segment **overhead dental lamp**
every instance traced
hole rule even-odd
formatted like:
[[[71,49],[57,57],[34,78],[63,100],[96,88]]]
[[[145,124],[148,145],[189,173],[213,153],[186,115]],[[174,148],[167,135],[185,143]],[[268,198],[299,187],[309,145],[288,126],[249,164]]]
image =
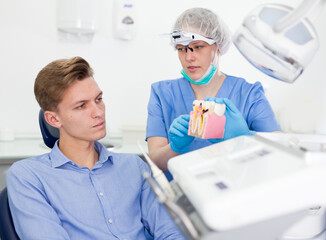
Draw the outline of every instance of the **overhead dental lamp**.
[[[315,30],[313,25],[307,15],[313,11],[321,11],[323,5],[325,4],[326,0],[305,0],[295,9],[284,5],[276,4],[264,4],[254,9],[244,20],[241,26],[233,36],[233,41],[235,45],[240,52],[251,64],[264,73],[272,77],[285,82],[292,83],[299,77],[311,61],[319,48],[319,42],[318,35]]]

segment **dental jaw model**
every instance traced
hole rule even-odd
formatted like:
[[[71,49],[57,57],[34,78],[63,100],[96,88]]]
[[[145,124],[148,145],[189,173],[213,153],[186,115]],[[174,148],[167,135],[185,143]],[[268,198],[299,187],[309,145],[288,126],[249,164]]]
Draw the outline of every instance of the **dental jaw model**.
[[[197,137],[205,139],[218,139],[223,138],[224,132],[225,123],[226,119],[224,113],[226,108],[225,104],[221,104],[210,101],[195,100],[193,103],[193,111],[190,112],[190,118],[188,130],[188,135]]]

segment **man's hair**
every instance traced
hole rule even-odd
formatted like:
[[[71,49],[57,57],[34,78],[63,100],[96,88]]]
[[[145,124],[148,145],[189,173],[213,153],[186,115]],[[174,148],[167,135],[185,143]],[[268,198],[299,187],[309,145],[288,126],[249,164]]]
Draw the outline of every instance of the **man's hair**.
[[[41,70],[37,76],[35,80],[34,87],[34,92],[36,99],[40,106],[44,111],[49,110],[53,111],[57,110],[58,105],[61,101],[64,93],[67,88],[73,83],[78,80],[79,81],[89,77],[93,77],[93,71],[87,61],[80,57],[74,57],[70,59],[62,59],[56,60],[50,63]]]

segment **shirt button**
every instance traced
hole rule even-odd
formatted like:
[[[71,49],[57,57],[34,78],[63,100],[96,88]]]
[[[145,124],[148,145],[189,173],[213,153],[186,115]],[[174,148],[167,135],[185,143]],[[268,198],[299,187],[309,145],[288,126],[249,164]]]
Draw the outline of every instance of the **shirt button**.
[[[89,172],[92,174],[94,174],[94,172],[92,171]]]
[[[111,219],[109,219],[108,222],[111,223],[114,221]]]
[[[101,196],[105,195],[101,192],[98,194]]]

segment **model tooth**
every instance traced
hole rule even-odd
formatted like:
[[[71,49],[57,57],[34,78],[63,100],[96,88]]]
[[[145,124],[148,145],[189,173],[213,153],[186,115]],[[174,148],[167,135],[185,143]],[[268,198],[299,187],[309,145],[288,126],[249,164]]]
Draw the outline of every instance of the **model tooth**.
[[[212,101],[210,103],[210,113],[212,114],[215,110],[216,103]]]
[[[212,114],[214,110],[214,107],[215,103],[211,101],[205,101],[204,104],[205,109],[208,110],[209,114]]]
[[[219,116],[225,115],[224,114],[224,113],[226,109],[226,105],[224,104],[216,103],[215,105],[214,112]]]
[[[209,101],[204,101],[203,104],[203,108],[206,109],[210,109],[211,106]]]
[[[200,102],[199,100],[194,100],[193,103],[193,107],[198,106],[199,106]]]

